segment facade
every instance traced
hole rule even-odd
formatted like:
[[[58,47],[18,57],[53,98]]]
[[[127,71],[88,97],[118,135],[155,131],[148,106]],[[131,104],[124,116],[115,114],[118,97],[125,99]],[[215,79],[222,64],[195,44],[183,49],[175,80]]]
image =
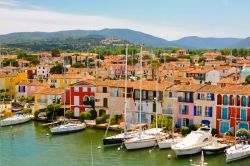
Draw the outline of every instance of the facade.
[[[64,89],[54,88],[45,88],[40,90],[39,90],[34,93],[35,99],[35,104],[34,109],[36,110],[40,109],[44,109],[49,105],[54,103],[56,99],[57,100],[60,100],[60,104],[63,104],[64,102],[65,97],[64,96]]]
[[[194,124],[204,124],[209,126],[213,128],[216,128],[216,90],[219,88],[215,85],[205,85],[205,86],[197,90],[194,95]]]
[[[49,76],[50,68],[52,68],[48,65],[38,65],[36,68],[37,73],[37,77],[43,79],[47,79]]]
[[[221,135],[230,130],[231,131],[237,130],[241,128],[245,128],[245,129],[249,130],[250,118],[250,87],[248,86],[242,86],[237,85],[233,86],[228,86],[220,89],[217,93],[217,97],[216,116],[216,125],[217,133]]]
[[[74,113],[74,117],[79,117],[81,112],[88,111],[89,111],[94,107],[95,101],[95,97],[96,87],[95,85],[88,82],[82,81],[77,82],[77,83],[70,85],[70,93],[69,91],[70,99],[70,108]]]
[[[193,77],[197,82],[195,83],[199,84],[203,84],[208,83],[215,84],[219,82],[220,80],[220,75],[219,71],[218,71],[211,69],[195,69],[193,70],[192,70],[186,73],[186,77]]]

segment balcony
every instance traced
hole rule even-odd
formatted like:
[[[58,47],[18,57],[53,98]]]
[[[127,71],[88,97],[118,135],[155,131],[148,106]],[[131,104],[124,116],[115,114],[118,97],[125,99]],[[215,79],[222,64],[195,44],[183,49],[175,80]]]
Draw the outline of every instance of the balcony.
[[[193,102],[193,98],[192,97],[190,98],[179,96],[178,98],[178,102],[183,102],[192,103]]]

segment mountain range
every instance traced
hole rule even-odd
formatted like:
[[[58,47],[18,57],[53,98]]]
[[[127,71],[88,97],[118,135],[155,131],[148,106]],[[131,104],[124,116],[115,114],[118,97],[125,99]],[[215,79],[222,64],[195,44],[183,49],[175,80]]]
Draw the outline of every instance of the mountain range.
[[[0,43],[11,43],[27,41],[33,41],[31,40],[37,41],[41,40],[46,41],[46,40],[50,41],[57,40],[65,40],[68,38],[72,38],[74,39],[90,37],[101,38],[112,38],[124,40],[136,44],[143,44],[147,46],[156,47],[158,48],[163,47],[180,47],[194,49],[210,49],[233,48],[250,48],[250,37],[244,39],[240,38],[224,38],[206,37],[190,36],[182,38],[178,40],[174,40],[172,41],[141,32],[128,29],[103,29],[101,30],[73,30],[53,32],[21,32],[13,33],[2,35],[0,35]]]

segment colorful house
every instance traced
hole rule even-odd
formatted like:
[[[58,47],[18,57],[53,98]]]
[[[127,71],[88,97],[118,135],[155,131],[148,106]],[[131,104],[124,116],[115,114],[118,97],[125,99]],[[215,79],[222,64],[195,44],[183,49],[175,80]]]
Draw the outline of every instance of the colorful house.
[[[213,128],[216,128],[216,92],[219,87],[215,85],[205,85],[196,91],[194,97],[194,124],[205,124]]]
[[[35,99],[35,104],[34,109],[36,110],[40,109],[44,109],[49,105],[54,103],[56,99],[57,100],[60,100],[60,103],[63,104],[64,102],[64,89],[54,88],[45,88],[40,90],[39,90],[34,93]]]
[[[199,89],[205,85],[197,84],[178,84],[180,85],[175,85],[167,89],[167,91],[176,93],[177,101],[176,114],[177,122],[177,126],[179,127],[193,125],[194,123],[194,93]]]
[[[234,131],[235,129],[235,123],[236,125],[236,130],[240,128],[244,128],[248,130],[249,130],[250,118],[250,86],[247,86],[236,85],[232,86],[227,86],[222,88],[217,91],[216,121],[216,125],[217,133],[219,134],[223,134],[228,131]]]
[[[95,97],[96,87],[95,85],[88,82],[82,81],[80,81],[71,85],[70,86],[70,109],[74,111],[74,117],[79,117],[81,112],[88,111],[89,111],[94,107],[95,101]]]

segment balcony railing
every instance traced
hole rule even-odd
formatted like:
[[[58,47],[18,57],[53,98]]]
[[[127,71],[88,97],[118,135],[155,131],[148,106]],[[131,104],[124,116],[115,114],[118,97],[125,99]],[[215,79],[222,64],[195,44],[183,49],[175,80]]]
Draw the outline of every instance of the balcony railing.
[[[178,102],[193,102],[193,99],[192,98],[188,98],[182,97],[179,96],[178,98]]]

